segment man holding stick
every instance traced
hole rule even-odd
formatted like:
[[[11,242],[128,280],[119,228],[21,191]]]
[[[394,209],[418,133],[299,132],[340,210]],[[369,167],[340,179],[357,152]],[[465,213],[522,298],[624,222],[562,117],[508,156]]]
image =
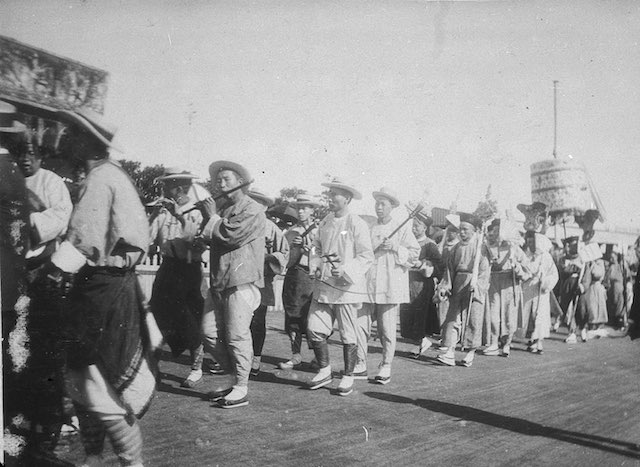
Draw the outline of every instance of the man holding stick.
[[[420,247],[413,234],[412,229],[407,221],[401,221],[392,217],[391,212],[400,205],[399,199],[391,189],[384,187],[373,193],[377,222],[371,229],[371,242],[374,249],[374,261],[366,276],[368,295],[362,307],[358,312],[358,359],[353,377],[367,378],[367,343],[371,330],[371,322],[377,319],[378,333],[382,347],[382,361],[379,366],[379,371],[374,381],[380,384],[387,384],[391,379],[391,365],[395,351],[397,320],[400,303],[409,303],[409,291],[408,270],[419,257]],[[409,215],[409,221],[415,216]]]
[[[471,215],[461,215],[459,232],[460,242],[454,246],[447,258],[446,266],[447,272],[443,281],[438,288],[439,299],[443,300],[449,295],[449,306],[443,327],[444,335],[444,346],[448,350],[438,356],[437,360],[444,365],[455,366],[455,348],[459,338],[463,348],[468,350],[460,365],[467,367],[471,367],[477,349],[481,343],[484,309],[484,301],[489,284],[490,272],[489,263],[483,244],[483,232],[477,233],[477,229],[482,229],[482,223],[480,219]]]
[[[331,213],[320,223],[317,238],[313,241],[309,273],[316,278],[312,304],[309,312],[308,333],[319,367],[319,371],[308,384],[309,389],[314,390],[332,383],[331,367],[329,362],[328,337],[332,334],[334,321],[338,320],[338,327],[342,341],[345,367],[343,376],[338,388],[338,394],[346,396],[352,393],[354,380],[353,373],[357,357],[357,335],[356,326],[358,310],[366,296],[365,275],[373,260],[373,254],[368,226],[360,217],[350,212],[349,206],[352,199],[361,199],[361,194],[353,187],[339,180],[321,184],[329,189],[329,209]]]

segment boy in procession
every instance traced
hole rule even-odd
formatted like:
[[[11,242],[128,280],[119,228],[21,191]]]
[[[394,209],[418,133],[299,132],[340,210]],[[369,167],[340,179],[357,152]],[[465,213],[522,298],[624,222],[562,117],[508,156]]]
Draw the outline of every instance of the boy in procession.
[[[304,194],[299,194],[292,206],[297,209],[298,217],[298,223],[287,231],[285,235],[289,243],[291,251],[283,286],[283,293],[282,297],[285,314],[285,331],[289,338],[291,345],[292,356],[290,360],[278,364],[281,369],[290,370],[302,363],[301,349],[302,345],[302,335],[306,334],[309,309],[311,303],[314,283],[309,274],[309,255],[312,244],[317,235],[317,227],[313,216],[315,208],[319,207],[320,203],[311,196]]]

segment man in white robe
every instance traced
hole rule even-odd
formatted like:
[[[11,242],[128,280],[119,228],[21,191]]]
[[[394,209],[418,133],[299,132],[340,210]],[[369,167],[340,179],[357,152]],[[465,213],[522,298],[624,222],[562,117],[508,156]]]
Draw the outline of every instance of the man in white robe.
[[[356,329],[357,313],[366,296],[365,275],[373,260],[373,252],[368,228],[363,219],[349,211],[351,199],[361,199],[361,194],[353,187],[339,180],[321,184],[329,189],[329,208],[331,212],[319,225],[318,234],[313,243],[310,259],[309,273],[316,278],[312,304],[310,308],[308,322],[308,334],[320,369],[308,384],[309,389],[314,390],[332,383],[332,378],[327,339],[332,334],[334,321],[338,320],[338,327],[342,343],[345,367],[344,374],[338,387],[338,394],[345,396],[351,394],[354,380],[353,373],[357,357],[357,333]]]
[[[379,372],[374,379],[375,383],[386,384],[391,380],[391,367],[396,345],[396,333],[399,304],[409,302],[409,287],[408,270],[418,258],[421,249],[408,222],[402,225],[403,220],[392,217],[392,210],[400,205],[399,199],[391,189],[384,187],[373,193],[377,222],[371,228],[371,241],[374,252],[374,261],[366,276],[368,294],[362,307],[358,312],[358,359],[353,377],[367,379],[367,344],[371,331],[372,321],[377,321],[378,333],[382,347],[382,360],[379,366]]]

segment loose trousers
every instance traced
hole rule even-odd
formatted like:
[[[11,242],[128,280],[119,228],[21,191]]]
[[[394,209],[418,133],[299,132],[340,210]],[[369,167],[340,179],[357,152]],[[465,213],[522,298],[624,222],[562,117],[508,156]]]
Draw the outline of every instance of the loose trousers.
[[[371,325],[373,321],[377,321],[378,333],[382,347],[382,358],[381,367],[385,366],[390,367],[394,356],[396,345],[397,323],[399,308],[399,304],[384,304],[364,303],[358,313],[357,327],[358,339],[358,366],[366,365],[368,342],[371,332]]]

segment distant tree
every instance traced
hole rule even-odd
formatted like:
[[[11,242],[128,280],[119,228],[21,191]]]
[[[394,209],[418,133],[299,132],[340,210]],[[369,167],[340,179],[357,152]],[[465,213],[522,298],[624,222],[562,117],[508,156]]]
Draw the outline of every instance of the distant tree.
[[[147,204],[162,195],[162,189],[160,184],[156,182],[156,179],[164,174],[165,170],[164,165],[158,165],[141,167],[141,162],[123,159],[118,161],[133,181],[137,189],[142,202]]]
[[[477,207],[473,214],[478,217],[484,221],[492,218],[496,215],[498,211],[497,206],[497,201],[492,198],[491,185],[488,185],[484,200],[479,202]]]
[[[294,186],[295,187],[285,187],[280,190],[280,195],[276,199],[276,205],[284,204],[288,204],[291,202],[296,200],[298,194],[306,194],[307,192],[306,190],[298,188]]]

